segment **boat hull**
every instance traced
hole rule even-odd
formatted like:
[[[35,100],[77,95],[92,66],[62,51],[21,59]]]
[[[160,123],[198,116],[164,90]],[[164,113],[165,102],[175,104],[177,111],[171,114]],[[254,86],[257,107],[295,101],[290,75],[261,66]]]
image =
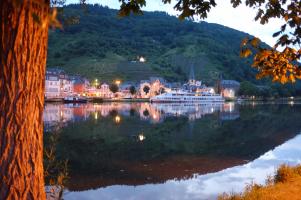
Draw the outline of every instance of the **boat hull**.
[[[170,100],[154,99],[150,99],[150,102],[153,103],[224,103],[225,101],[224,99],[220,100]]]
[[[64,98],[64,103],[87,103],[87,99],[80,98],[76,97],[67,97],[69,98]]]

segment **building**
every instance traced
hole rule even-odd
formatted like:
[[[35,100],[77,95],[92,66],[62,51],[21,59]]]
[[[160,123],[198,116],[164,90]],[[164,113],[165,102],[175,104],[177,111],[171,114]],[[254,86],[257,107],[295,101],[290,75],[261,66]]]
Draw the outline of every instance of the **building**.
[[[100,89],[100,96],[104,98],[110,98],[114,97],[114,95],[110,90],[109,84],[105,83],[102,83],[104,84],[101,84]]]
[[[238,81],[232,80],[221,80],[220,83],[220,87],[219,85],[220,91],[222,96],[228,98],[234,98],[237,94],[240,87],[240,83]]]
[[[88,92],[88,89],[90,85],[90,83],[86,78],[79,76],[73,76],[70,78],[71,80],[73,91],[73,93],[75,93],[82,96],[86,96]]]
[[[46,72],[45,83],[45,98],[56,98],[68,96],[73,90],[71,81],[67,74],[66,74],[64,70],[57,69],[53,68],[49,69],[48,68]]]
[[[136,97],[138,92],[137,89],[137,84],[134,82],[127,81],[127,82],[122,83],[119,87],[119,92],[121,97],[126,98],[131,98]],[[135,88],[135,92],[133,95],[131,92],[131,87],[134,87]]]

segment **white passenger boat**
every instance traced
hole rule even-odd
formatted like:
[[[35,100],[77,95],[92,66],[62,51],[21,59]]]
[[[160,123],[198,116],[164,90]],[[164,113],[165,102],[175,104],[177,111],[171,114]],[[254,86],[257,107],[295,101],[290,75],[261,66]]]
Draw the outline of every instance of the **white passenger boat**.
[[[151,98],[150,99],[151,102],[190,102],[209,103],[221,103],[225,101],[225,100],[221,95],[207,92],[199,92],[201,93],[187,91],[183,90],[176,90],[178,91],[173,91],[165,93],[155,96]]]

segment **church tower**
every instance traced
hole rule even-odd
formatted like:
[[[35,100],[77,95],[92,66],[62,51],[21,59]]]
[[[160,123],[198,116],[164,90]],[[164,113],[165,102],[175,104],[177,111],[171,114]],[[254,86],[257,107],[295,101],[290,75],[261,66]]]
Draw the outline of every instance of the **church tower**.
[[[189,79],[188,83],[191,84],[195,84],[196,80],[195,79],[194,67],[195,66],[191,65],[190,70]]]

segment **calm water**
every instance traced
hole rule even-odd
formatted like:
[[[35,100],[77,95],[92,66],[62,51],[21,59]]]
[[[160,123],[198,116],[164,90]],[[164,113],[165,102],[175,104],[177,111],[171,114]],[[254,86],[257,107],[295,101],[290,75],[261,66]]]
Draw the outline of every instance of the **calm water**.
[[[57,159],[68,160],[69,177],[64,194],[64,199],[109,199],[120,200],[129,199],[133,200],[148,199],[214,199],[223,192],[240,192],[249,182],[264,183],[266,176],[274,173],[276,167],[281,163],[294,164],[301,163],[301,126],[299,122],[301,115],[301,105],[295,104],[250,104],[240,105],[232,103],[206,105],[184,104],[115,103],[103,104],[46,104],[44,113],[45,131],[45,144],[49,144],[49,139],[55,132],[59,136],[56,147]]]

